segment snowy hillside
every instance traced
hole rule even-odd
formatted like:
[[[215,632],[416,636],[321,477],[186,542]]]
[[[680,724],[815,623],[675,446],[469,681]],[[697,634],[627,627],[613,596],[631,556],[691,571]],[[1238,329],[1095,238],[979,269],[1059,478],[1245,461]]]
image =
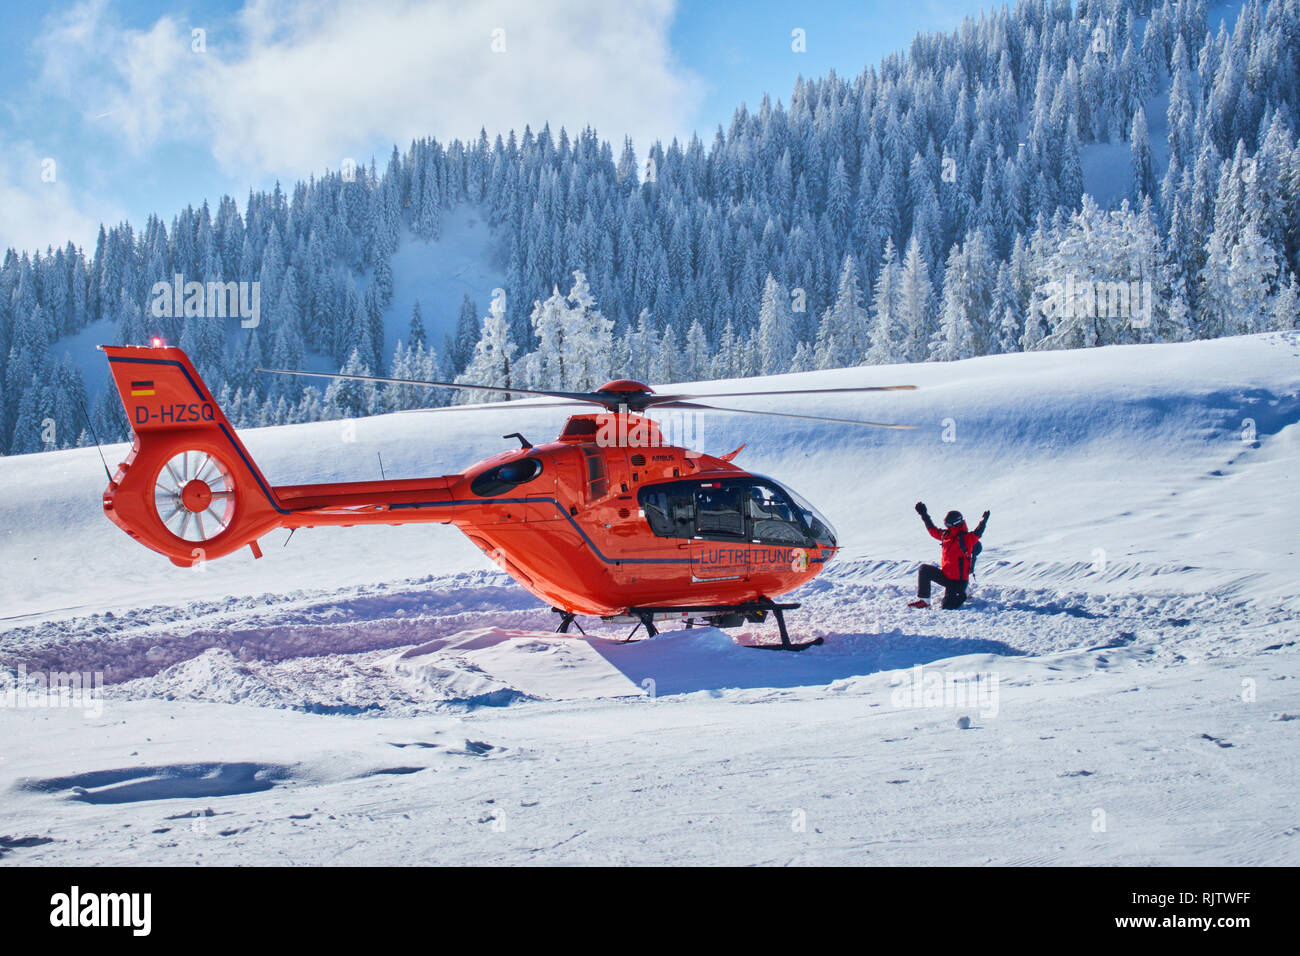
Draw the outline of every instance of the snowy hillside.
[[[493,290],[504,285],[504,271],[493,267],[492,239],[483,214],[470,207],[459,207],[445,218],[438,240],[425,240],[413,235],[404,236],[392,260],[393,280],[392,300],[383,315],[385,338],[384,355],[391,355],[399,339],[409,344],[409,327],[414,306],[419,301],[430,343],[441,352],[445,336],[454,335],[458,308],[466,295],[481,305],[484,315]]]
[[[877,398],[752,399],[747,406],[915,423],[916,431],[894,432],[716,414],[691,426],[698,448],[716,454],[748,442],[737,463],[787,482],[829,515],[846,549],[798,598],[792,630],[827,642],[795,656],[736,646],[763,635],[695,628],[629,644],[553,636],[554,618],[448,527],[319,529],[265,538],[263,560],[241,555],[182,571],[123,536],[98,510],[104,475],[92,448],[0,459],[0,554],[5,570],[0,701],[22,674],[102,670],[108,686],[100,711],[0,706],[0,832],[52,841],[12,852],[2,862],[111,862],[829,862],[1062,863],[1295,863],[1300,603],[1295,592],[1300,453],[1300,334],[1287,332],[1196,343],[997,356],[958,362],[789,375],[771,381],[806,387],[914,382],[920,390]],[[389,478],[453,472],[500,448],[507,429],[541,441],[558,431],[564,411],[521,407],[484,413],[399,414],[359,420],[351,443],[339,422],[245,431],[246,444],[274,483],[378,476],[378,453]],[[959,612],[907,610],[918,562],[938,556],[910,506],[921,498],[934,510],[993,511],[973,602]]]
[[[415,300],[436,355],[418,355],[422,377],[445,380],[464,372],[476,346],[493,340],[485,319],[493,289],[500,288],[506,328],[528,386],[573,389],[593,383],[556,380],[545,369],[547,296],[582,279],[612,329],[595,365],[637,378],[710,379],[1101,345],[1181,341],[1295,328],[1300,321],[1300,208],[1297,204],[1300,10],[1284,1],[1117,0],[1075,5],[1026,0],[967,18],[952,32],[920,34],[907,50],[848,78],[828,74],[739,107],[717,136],[614,147],[594,130],[541,127],[446,144],[428,137],[348,175],[326,170],[289,188],[251,194],[242,208],[231,195],[101,230],[94,247],[5,253],[0,275],[0,452],[18,454],[89,444],[91,432],[124,439],[127,428],[94,360],[93,344],[164,340],[186,347],[216,393],[230,389],[231,419],[241,426],[321,421],[359,413],[300,378],[260,376],[257,367],[407,373]],[[240,286],[238,317],[214,300],[232,282]],[[199,291],[183,304],[165,294],[179,276]],[[455,347],[444,337],[455,317]]]

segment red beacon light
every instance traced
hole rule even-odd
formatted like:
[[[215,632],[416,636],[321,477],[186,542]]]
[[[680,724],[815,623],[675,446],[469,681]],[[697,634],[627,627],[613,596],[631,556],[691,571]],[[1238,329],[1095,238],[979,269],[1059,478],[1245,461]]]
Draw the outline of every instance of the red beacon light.
[[[152,338],[152,348],[161,348],[165,347],[164,340],[160,336],[156,336]]]

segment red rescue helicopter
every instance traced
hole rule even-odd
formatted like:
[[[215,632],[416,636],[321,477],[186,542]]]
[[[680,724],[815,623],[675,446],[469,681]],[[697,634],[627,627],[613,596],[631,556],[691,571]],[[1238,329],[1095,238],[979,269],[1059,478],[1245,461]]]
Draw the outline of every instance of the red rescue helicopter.
[[[740,449],[718,457],[667,444],[656,421],[641,414],[650,409],[695,409],[899,428],[911,426],[711,406],[692,400],[761,395],[853,393],[913,389],[903,386],[723,393],[705,396],[656,393],[642,383],[617,379],[592,392],[566,392],[271,370],[288,374],[431,386],[556,399],[543,405],[596,405],[603,412],[573,415],[552,442],[534,446],[516,432],[519,446],[474,464],[460,474],[411,479],[277,486],[267,481],[184,352],[155,340],[154,347],[102,346],[134,435],[134,445],[102,495],[105,514],[134,539],[184,568],[246,547],[261,558],[258,540],[272,530],[333,525],[435,523],[455,525],[497,565],[561,616],[557,632],[566,633],[578,614],[630,622],[653,637],[664,620],[729,627],[776,617],[783,649],[798,650],[816,642],[791,642],[782,612],[799,606],[775,600],[815,577],[840,548],[834,529],[813,505],[780,483],[732,464]]]

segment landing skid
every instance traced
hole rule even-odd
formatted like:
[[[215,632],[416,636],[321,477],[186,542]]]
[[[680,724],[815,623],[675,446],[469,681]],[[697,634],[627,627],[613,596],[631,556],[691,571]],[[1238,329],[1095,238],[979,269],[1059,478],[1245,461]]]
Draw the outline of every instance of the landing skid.
[[[575,626],[582,635],[586,636],[585,630],[577,623],[575,613],[563,611],[557,608],[552,608],[552,610],[559,614],[561,618],[559,625],[556,630],[556,633],[567,634],[570,626]]]
[[[784,616],[785,611],[800,608],[798,603],[777,603],[767,598],[736,605],[681,606],[663,607],[630,607],[626,615],[604,618],[608,621],[636,621],[633,628],[623,642],[630,642],[643,627],[647,637],[651,638],[660,633],[654,621],[673,620],[683,622],[688,629],[699,623],[720,628],[731,628],[747,623],[763,623],[769,613],[775,617],[781,640],[780,644],[741,645],[761,649],[799,651],[824,642],[820,637],[804,642],[795,642],[790,639]],[[562,617],[556,633],[567,633],[570,625],[578,626],[573,614],[554,608]]]

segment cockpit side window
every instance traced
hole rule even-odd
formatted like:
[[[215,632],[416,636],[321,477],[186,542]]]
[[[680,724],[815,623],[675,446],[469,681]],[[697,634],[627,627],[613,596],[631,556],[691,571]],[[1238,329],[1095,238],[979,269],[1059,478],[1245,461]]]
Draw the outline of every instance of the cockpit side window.
[[[653,532],[661,537],[692,538],[695,533],[695,501],[692,486],[677,485],[643,487],[639,493],[639,504]]]
[[[722,535],[743,538],[746,533],[746,520],[742,507],[742,488],[734,485],[724,486],[718,483],[713,487],[699,487],[696,492],[696,530],[699,535]]]

